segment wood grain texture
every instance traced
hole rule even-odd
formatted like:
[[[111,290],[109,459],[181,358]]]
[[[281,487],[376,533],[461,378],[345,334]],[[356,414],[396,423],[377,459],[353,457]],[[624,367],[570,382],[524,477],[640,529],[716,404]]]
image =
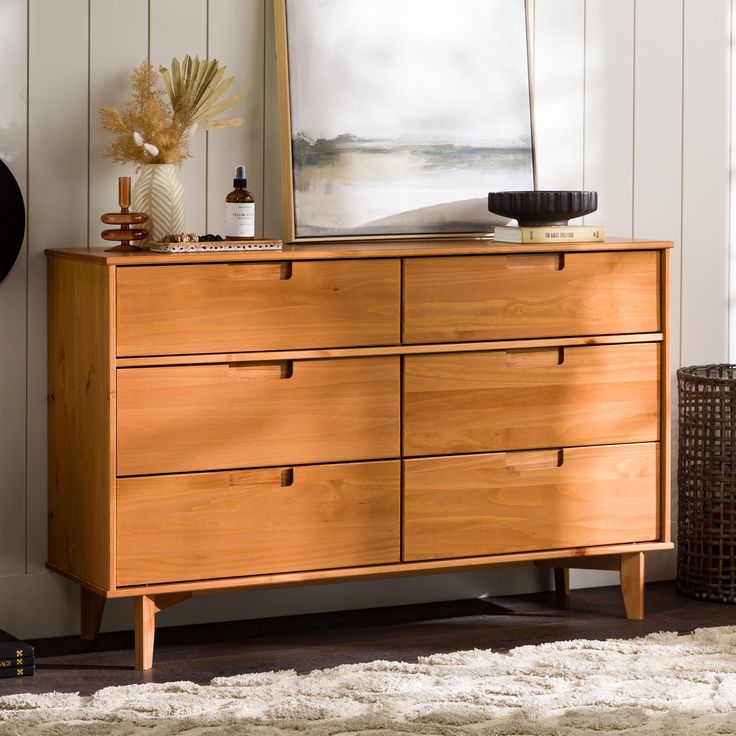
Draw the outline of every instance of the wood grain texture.
[[[293,469],[293,483],[283,486],[281,469],[119,479],[118,486],[118,585],[131,585],[240,576],[245,575],[399,562],[400,524],[400,461],[381,462],[298,467]]]
[[[407,575],[427,575],[478,570],[484,568],[528,565],[544,559],[592,559],[600,555],[606,555],[639,552],[653,552],[672,551],[673,543],[643,542],[585,547],[576,547],[560,550],[549,550],[433,560],[301,572],[184,582],[143,586],[128,586],[110,591],[107,598],[126,598],[142,594],[158,595],[180,592],[190,592],[194,595],[205,595],[217,591],[253,590],[294,585],[305,585],[362,580],[373,580],[400,577]],[[579,567],[572,563],[569,567]]]
[[[569,568],[565,567],[553,567],[555,592],[558,596],[565,597],[570,596]]]
[[[149,595],[141,595],[134,599],[135,647],[135,666],[137,670],[147,670],[153,666],[153,661],[155,634],[155,622],[156,608],[154,597]]]
[[[49,560],[55,566],[106,590],[112,583],[112,559],[111,540],[114,446],[114,375],[112,371],[111,334],[113,286],[109,269],[100,265],[50,258],[48,266],[48,319],[49,329],[48,362],[49,457],[48,462]]]
[[[642,552],[627,554],[622,554],[620,564],[621,585],[627,618],[641,621],[644,617],[644,604],[645,560]]]
[[[495,554],[655,540],[659,534],[658,473],[658,444],[647,444],[566,448],[562,464],[556,467],[518,471],[507,468],[507,453],[406,460],[405,465],[404,496],[404,559],[408,561]]]
[[[192,596],[191,592],[181,592],[177,593],[160,594],[153,596],[154,599],[155,613],[158,613],[168,608],[191,598]]]
[[[295,210],[292,171],[293,171],[293,161],[291,119],[290,83],[288,71],[288,55],[286,1],[274,0],[273,7],[275,65],[275,77],[278,107],[280,154],[279,160],[280,166],[282,217],[284,240],[293,241],[296,235],[295,220]]]
[[[265,15],[264,87],[269,93],[265,95],[264,120],[264,163],[263,178],[264,206],[261,210],[264,232],[275,238],[284,238],[283,227],[282,185],[281,166],[282,155],[281,148],[281,136],[284,132],[280,125],[280,115],[277,89],[275,19],[275,11],[272,2],[265,2]]]
[[[232,351],[338,347],[399,343],[400,262],[392,258],[357,264],[349,261],[287,263],[288,271],[279,264],[237,263],[119,268],[117,279],[118,354],[123,356],[207,353]]]
[[[212,591],[376,578],[552,560],[564,593],[566,569],[598,555],[627,555],[672,548],[660,534],[666,502],[659,493],[659,386],[667,304],[655,291],[667,286],[667,261],[655,248],[629,252],[514,252],[470,261],[504,260],[506,273],[531,281],[561,274],[576,257],[642,258],[655,295],[646,308],[656,331],[399,345],[293,348],[294,334],[311,332],[309,322],[285,338],[285,348],[234,350],[167,355],[159,338],[151,340],[152,354],[123,356],[114,361],[116,271],[139,274],[226,269],[235,289],[266,292],[291,280],[301,267],[349,267],[359,288],[364,267],[401,266],[393,255],[341,258],[357,251],[332,249],[335,258],[217,261],[121,269],[105,258],[63,252],[51,258],[71,269],[107,273],[107,367],[118,426],[110,411],[109,435],[120,439],[107,453],[117,464],[117,498],[102,523],[108,538],[108,581],[101,585],[52,560],[50,566],[105,597],[136,597],[137,667],[151,667],[156,613],[192,595]],[[477,437],[497,425],[500,435],[521,438],[514,451],[403,460],[406,471],[403,499],[400,469],[400,356],[405,360],[405,437],[412,442],[410,412],[424,405],[426,433]],[[391,480],[346,477],[343,468],[391,468]],[[209,276],[199,302],[207,305],[222,286]],[[467,453],[470,445],[424,449],[424,454]],[[567,284],[574,296],[589,288],[587,273]],[[148,289],[159,292],[183,280],[161,278]],[[225,318],[199,332],[192,345],[216,331]],[[92,630],[95,608],[88,606],[86,630]],[[483,414],[502,410],[495,424]],[[282,302],[270,296],[270,308],[278,311]],[[129,299],[131,304],[147,297],[142,291]],[[399,279],[394,282],[398,316]],[[621,274],[613,267],[608,283]],[[370,299],[364,311],[374,317]]]
[[[228,364],[118,370],[118,475],[132,475],[391,458],[399,456],[399,360],[396,356],[337,360],[294,361],[290,378],[260,377],[257,364]]]
[[[404,268],[405,304],[403,342],[408,343],[445,342],[581,335],[650,332],[659,330],[659,274],[657,252],[564,253],[561,269],[519,270],[517,261],[525,256],[433,258],[407,259]]]
[[[672,443],[672,389],[671,334],[671,290],[670,251],[665,251],[661,254],[662,312],[662,326],[664,333],[664,340],[661,350],[661,379],[660,416],[661,468],[660,472],[661,492],[661,541],[667,542],[671,541],[673,524],[672,513],[672,464],[673,460]]]
[[[533,253],[549,253],[550,245],[540,245],[499,243],[486,239],[456,239],[458,240],[364,242],[366,241],[310,244],[286,244],[278,254],[278,260],[322,260],[444,256],[449,255],[495,255]],[[101,248],[58,248],[47,250],[60,257],[76,259],[103,261],[109,265],[159,265],[274,261],[274,253],[265,251],[240,252],[184,253],[175,254],[150,252],[110,253]],[[651,239],[607,238],[605,243],[566,243],[555,247],[556,253],[612,252],[658,250],[673,247],[671,242]]]
[[[408,356],[404,358],[403,455],[449,454],[550,447],[656,441],[659,436],[660,345],[656,343],[532,349]]]
[[[538,560],[535,564],[541,567],[545,567],[573,569],[619,571],[621,566],[621,555],[596,555],[598,556],[566,559],[556,559]]]
[[[104,596],[87,588],[82,587],[80,591],[81,599],[81,618],[80,635],[82,640],[93,640],[98,637],[106,600]]]
[[[187,365],[230,362],[298,360],[303,359],[365,357],[385,355],[416,355],[452,353],[506,349],[520,352],[526,350],[534,352],[541,348],[574,346],[661,342],[663,338],[662,333],[640,333],[631,335],[612,335],[560,338],[493,341],[464,343],[448,343],[425,345],[408,345],[361,348],[333,348],[310,350],[261,351],[242,353],[219,353],[194,355],[117,357],[116,367],[137,367],[175,365]]]

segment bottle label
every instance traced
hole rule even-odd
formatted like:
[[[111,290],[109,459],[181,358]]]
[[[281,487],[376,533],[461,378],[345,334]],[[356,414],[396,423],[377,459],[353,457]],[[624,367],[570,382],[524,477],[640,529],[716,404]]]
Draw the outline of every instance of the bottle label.
[[[255,203],[225,203],[225,237],[250,238],[255,238]]]

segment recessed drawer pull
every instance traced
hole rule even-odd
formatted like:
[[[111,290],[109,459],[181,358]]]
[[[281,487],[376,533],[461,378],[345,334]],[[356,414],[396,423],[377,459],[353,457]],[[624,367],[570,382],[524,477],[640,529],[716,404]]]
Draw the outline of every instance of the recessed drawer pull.
[[[506,256],[506,264],[508,270],[521,271],[562,271],[565,267],[565,255],[557,253],[545,254],[528,254],[510,255]]]
[[[515,452],[509,452],[505,453],[505,466],[507,470],[516,471],[526,471],[562,467],[564,460],[564,449],[554,449],[552,450],[539,450]]]
[[[228,472],[228,484],[231,489],[241,489],[245,491],[250,488],[258,486],[279,486],[281,487],[293,485],[293,468],[264,468],[262,469],[236,470]]]
[[[228,484],[230,488],[237,489],[245,489],[256,486],[273,486],[288,487],[293,485],[294,481],[294,468],[283,468],[281,469],[260,469],[232,471],[228,474]]]
[[[241,281],[290,280],[292,276],[292,263],[288,261],[286,262],[252,263],[230,263],[226,264],[228,279]]]
[[[293,361],[289,360],[282,361],[260,362],[234,362],[228,363],[229,372],[231,380],[251,380],[288,379],[293,376]]]
[[[549,348],[541,348],[506,350],[506,365],[509,367],[545,367],[558,366],[564,364],[564,347],[553,347]]]

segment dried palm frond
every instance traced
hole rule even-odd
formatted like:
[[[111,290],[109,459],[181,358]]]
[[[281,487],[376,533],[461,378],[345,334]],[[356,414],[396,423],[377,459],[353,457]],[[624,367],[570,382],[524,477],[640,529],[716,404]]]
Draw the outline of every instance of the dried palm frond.
[[[220,66],[218,60],[202,61],[187,55],[181,63],[176,58],[172,59],[171,71],[160,66],[160,78],[155,72],[149,61],[145,60],[131,75],[132,99],[122,112],[115,107],[101,107],[100,113],[104,129],[115,134],[115,139],[109,146],[103,156],[119,163],[133,163],[138,167],[147,163],[167,163],[179,165],[189,157],[189,136],[195,129],[204,130],[240,125],[245,121],[241,118],[213,119],[240,99],[235,95],[222,99],[232,85],[234,78],[223,79],[226,66]]]
[[[175,118],[183,129],[190,130],[195,124],[197,129],[203,131],[214,128],[237,126],[245,122],[243,118],[235,118],[214,120],[213,118],[240,100],[236,94],[222,100],[234,81],[234,76],[223,80],[226,67],[220,66],[218,60],[201,61],[197,55],[193,60],[188,54],[181,63],[177,58],[172,58],[171,71],[165,67],[159,67]]]

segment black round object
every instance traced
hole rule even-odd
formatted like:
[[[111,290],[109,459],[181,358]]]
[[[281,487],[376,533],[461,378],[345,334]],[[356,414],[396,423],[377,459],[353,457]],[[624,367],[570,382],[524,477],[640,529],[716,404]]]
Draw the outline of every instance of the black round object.
[[[490,212],[516,220],[520,226],[566,225],[570,219],[589,214],[597,209],[598,196],[596,191],[507,191],[505,192],[489,192],[488,197],[488,208]]]
[[[4,162],[0,159],[0,221],[5,230],[0,247],[0,283],[7,276],[16,260],[22,246],[25,230],[25,208],[21,191],[13,175]]]

